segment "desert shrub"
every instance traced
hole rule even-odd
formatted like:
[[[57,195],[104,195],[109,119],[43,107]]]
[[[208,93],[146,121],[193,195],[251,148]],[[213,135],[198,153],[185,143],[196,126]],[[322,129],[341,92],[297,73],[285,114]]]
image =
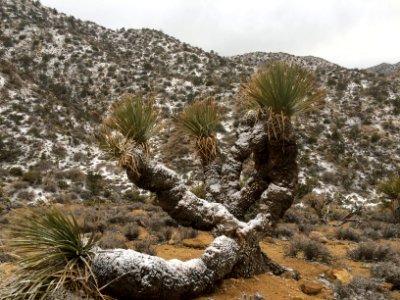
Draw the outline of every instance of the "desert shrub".
[[[372,276],[378,279],[383,279],[387,282],[393,284],[393,289],[400,289],[400,261],[397,261],[397,263],[389,262],[381,262],[373,265],[370,270]]]
[[[18,177],[23,175],[23,170],[19,167],[12,167],[11,169],[10,167],[9,174],[12,176],[18,176]]]
[[[298,225],[299,231],[300,232],[304,234],[304,235],[308,235],[310,232],[315,231],[316,227],[314,225],[307,223],[302,223],[304,224],[300,224]]]
[[[78,223],[82,231],[86,233],[87,232],[99,232],[103,233],[108,226],[107,218],[105,214],[100,211],[89,209],[87,209],[83,212],[79,213],[79,215],[76,211],[75,214],[78,214],[77,219],[78,219]]]
[[[357,261],[384,261],[390,258],[394,255],[392,248],[388,245],[382,245],[376,242],[368,241],[370,242],[366,242],[360,243],[356,248],[348,250],[348,255],[352,260]]]
[[[101,174],[95,173],[91,171],[89,171],[86,177],[86,179],[85,183],[86,187],[91,194],[91,195],[95,196],[100,194],[100,193],[103,189],[103,182]]]
[[[355,277],[348,285],[344,285],[340,284],[335,287],[335,293],[336,299],[347,300],[387,300],[389,295],[383,291],[379,284],[375,282],[365,278],[361,277]]]
[[[124,226],[124,231],[123,231],[126,238],[130,241],[135,240],[139,235],[140,231],[138,226],[137,223],[131,222],[133,223],[129,223]]]
[[[380,207],[378,208],[368,209],[363,212],[362,216],[364,220],[368,221],[376,221],[388,223],[392,223],[394,221],[392,212],[388,209],[387,209]],[[367,227],[369,222],[366,222],[365,224]]]
[[[330,210],[329,212],[329,216],[330,220],[343,220],[343,219],[347,214],[348,216],[349,210],[346,209],[337,205],[331,204]]]
[[[201,199],[205,199],[206,193],[205,187],[204,184],[197,184],[191,188],[191,192]]]
[[[140,202],[144,203],[146,201],[147,197],[142,195],[136,190],[130,190],[125,192],[124,191],[122,198],[127,201],[136,202]]]
[[[31,170],[23,174],[22,179],[22,180],[31,184],[40,184],[42,181],[42,176],[40,172],[35,170]]]
[[[19,192],[18,191],[17,197],[18,199],[26,201],[33,201],[35,197],[35,194],[32,192],[24,190],[23,190]]]
[[[400,224],[389,224],[385,223],[381,231],[382,231],[382,235],[384,239],[400,238]]]
[[[109,223],[114,224],[125,224],[133,222],[135,222],[136,218],[136,216],[131,214],[127,211],[125,209],[123,210],[114,210],[112,214],[110,214],[108,221]]]
[[[59,180],[57,183],[57,185],[60,189],[64,190],[68,188],[69,186],[67,182],[63,180]]]
[[[57,191],[57,184],[51,179],[47,179],[49,178],[45,179],[43,185],[44,191],[48,192],[52,192],[53,193]]]
[[[151,233],[156,236],[157,240],[157,242],[164,242],[170,240],[173,234],[173,230],[175,230],[171,227],[163,227],[158,230],[159,231],[153,232]]]
[[[305,183],[299,183],[296,188],[296,197],[300,199],[305,195],[312,192],[313,189],[318,186],[319,182],[318,178],[314,177],[308,177],[305,179]]]
[[[53,197],[53,202],[56,203],[65,204],[72,203],[73,200],[76,199],[75,194],[71,193],[59,193],[61,194],[56,194],[54,198]]]
[[[287,210],[282,220],[283,222],[288,223],[295,223],[299,225],[304,224],[308,224],[315,225],[320,223],[320,220],[318,216],[309,208],[293,207],[293,206]]]
[[[273,237],[278,238],[289,238],[293,236],[299,231],[297,226],[296,224],[284,223],[279,223],[274,229],[272,235]]]
[[[166,215],[167,217],[168,215],[168,214],[164,212],[162,208],[160,206],[154,205],[150,203],[145,203],[147,204],[144,204],[142,208],[144,208],[142,209],[148,212],[160,212]]]
[[[29,183],[24,181],[17,181],[13,183],[12,182],[12,187],[14,191],[15,192],[19,190],[28,188],[29,187]]]
[[[194,238],[198,235],[198,231],[190,227],[189,227],[180,226],[176,229],[179,235],[178,238],[178,240],[182,240],[187,239]]]
[[[117,248],[126,249],[127,247],[125,243],[126,239],[123,234],[115,232],[110,231],[106,231],[101,238],[98,244],[103,249],[113,249]]]
[[[135,246],[135,250],[142,253],[154,256],[156,255],[156,251],[154,246],[152,244],[151,240],[147,239],[143,240],[141,240],[136,242]]]
[[[76,167],[77,168],[72,168],[63,172],[63,176],[64,178],[72,180],[74,182],[81,182],[85,180],[85,175],[82,171],[82,170]]]
[[[374,228],[367,228],[362,231],[362,236],[363,236],[372,240],[378,240],[383,238],[382,231],[373,229]]]
[[[126,209],[130,211],[132,210],[143,209],[143,203],[139,202],[135,202],[127,204],[126,208],[128,208]]]
[[[291,242],[289,246],[288,255],[291,256],[296,257],[300,251],[303,253],[306,260],[319,261],[327,263],[331,261],[331,256],[326,246],[320,242],[313,240],[307,238],[302,236],[296,236]]]
[[[165,221],[161,218],[149,218],[147,221],[146,228],[152,232],[159,232],[165,225]]]
[[[352,228],[351,227],[343,228],[341,227],[337,229],[335,233],[336,238],[340,240],[347,240],[357,242],[361,241],[362,236],[361,235],[360,231]]]

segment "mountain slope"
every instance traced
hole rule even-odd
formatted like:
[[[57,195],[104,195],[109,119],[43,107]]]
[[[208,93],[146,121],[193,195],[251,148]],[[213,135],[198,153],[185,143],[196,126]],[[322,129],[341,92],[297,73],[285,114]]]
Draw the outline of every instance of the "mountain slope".
[[[367,69],[368,71],[375,72],[380,74],[389,75],[397,73],[400,71],[400,62],[399,62],[395,64],[382,63],[378,65],[371,67]]]
[[[125,92],[155,93],[164,123],[163,130],[153,142],[156,157],[167,162],[169,166],[180,171],[190,182],[200,175],[194,171],[189,172],[196,163],[184,148],[176,147],[171,117],[196,98],[213,95],[226,113],[220,135],[223,145],[231,138],[235,120],[241,116],[236,108],[240,83],[256,69],[271,60],[293,61],[314,70],[320,84],[326,88],[327,96],[322,110],[309,114],[297,123],[301,152],[300,156],[302,185],[302,193],[310,191],[327,192],[328,196],[343,199],[353,194],[373,200],[375,196],[375,186],[378,181],[400,170],[400,132],[400,80],[398,75],[385,76],[364,70],[349,70],[316,57],[298,57],[283,53],[252,53],[230,57],[223,57],[186,44],[159,31],[147,29],[111,30],[90,22],[84,22],[40,5],[34,1],[1,0],[0,13],[0,150],[2,185],[1,196],[4,202],[14,205],[40,199],[52,199],[59,202],[83,199],[102,198],[117,200],[123,198],[130,199],[139,197],[114,164],[102,161],[92,134],[110,104]]]

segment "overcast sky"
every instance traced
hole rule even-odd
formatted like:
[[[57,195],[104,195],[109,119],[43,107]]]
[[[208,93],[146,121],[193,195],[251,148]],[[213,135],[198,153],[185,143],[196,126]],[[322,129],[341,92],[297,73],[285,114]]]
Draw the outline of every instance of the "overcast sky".
[[[58,10],[84,20],[90,20],[109,28],[149,28],[158,29],[183,41],[206,50],[213,50],[222,55],[227,56],[257,51],[272,52],[284,52],[297,55],[314,55],[347,67],[368,67],[382,62],[395,63],[400,62],[400,0],[228,0],[55,0],[40,0],[44,5],[54,7]]]

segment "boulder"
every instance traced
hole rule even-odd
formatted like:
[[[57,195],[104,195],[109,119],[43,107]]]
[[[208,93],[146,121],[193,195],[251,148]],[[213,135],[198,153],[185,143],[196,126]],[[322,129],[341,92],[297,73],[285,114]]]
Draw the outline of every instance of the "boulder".
[[[308,295],[316,295],[320,293],[323,288],[323,285],[319,283],[308,281],[304,282],[300,285],[300,290],[304,293]]]

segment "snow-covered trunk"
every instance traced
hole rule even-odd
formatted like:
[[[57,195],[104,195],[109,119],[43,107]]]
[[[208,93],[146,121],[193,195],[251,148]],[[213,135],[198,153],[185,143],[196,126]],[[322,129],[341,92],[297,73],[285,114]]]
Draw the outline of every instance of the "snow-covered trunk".
[[[239,258],[239,246],[234,240],[221,235],[206,249],[203,255],[198,258],[184,262],[177,260],[165,260],[155,256],[151,256],[130,250],[124,250],[120,249],[111,251],[99,252],[94,259],[93,270],[100,286],[104,285],[107,292],[119,299],[189,299],[202,294],[210,290],[214,285],[216,281],[223,279],[226,275],[230,273],[233,267]]]
[[[274,225],[292,204],[298,171],[296,160],[297,152],[296,141],[290,127],[286,127],[286,131],[280,139],[271,139],[266,135],[265,124],[260,121],[251,125],[247,124],[239,131],[238,140],[232,148],[222,167],[215,161],[203,165],[204,169],[207,197],[202,199],[193,194],[180,180],[178,175],[162,165],[149,160],[140,149],[135,149],[129,156],[124,167],[130,180],[136,185],[157,195],[157,203],[180,224],[202,230],[211,231],[218,236],[201,257],[184,262],[173,260],[166,261],[158,257],[153,257],[130,250],[113,250],[97,253],[94,262],[94,273],[100,284],[105,284],[108,292],[120,299],[186,299],[200,295],[207,291],[218,281],[227,277],[249,277],[269,271],[279,275],[287,270],[274,262],[261,251],[259,244],[262,238],[269,234]],[[239,184],[242,162],[252,154],[255,166],[254,174],[242,188]]]

